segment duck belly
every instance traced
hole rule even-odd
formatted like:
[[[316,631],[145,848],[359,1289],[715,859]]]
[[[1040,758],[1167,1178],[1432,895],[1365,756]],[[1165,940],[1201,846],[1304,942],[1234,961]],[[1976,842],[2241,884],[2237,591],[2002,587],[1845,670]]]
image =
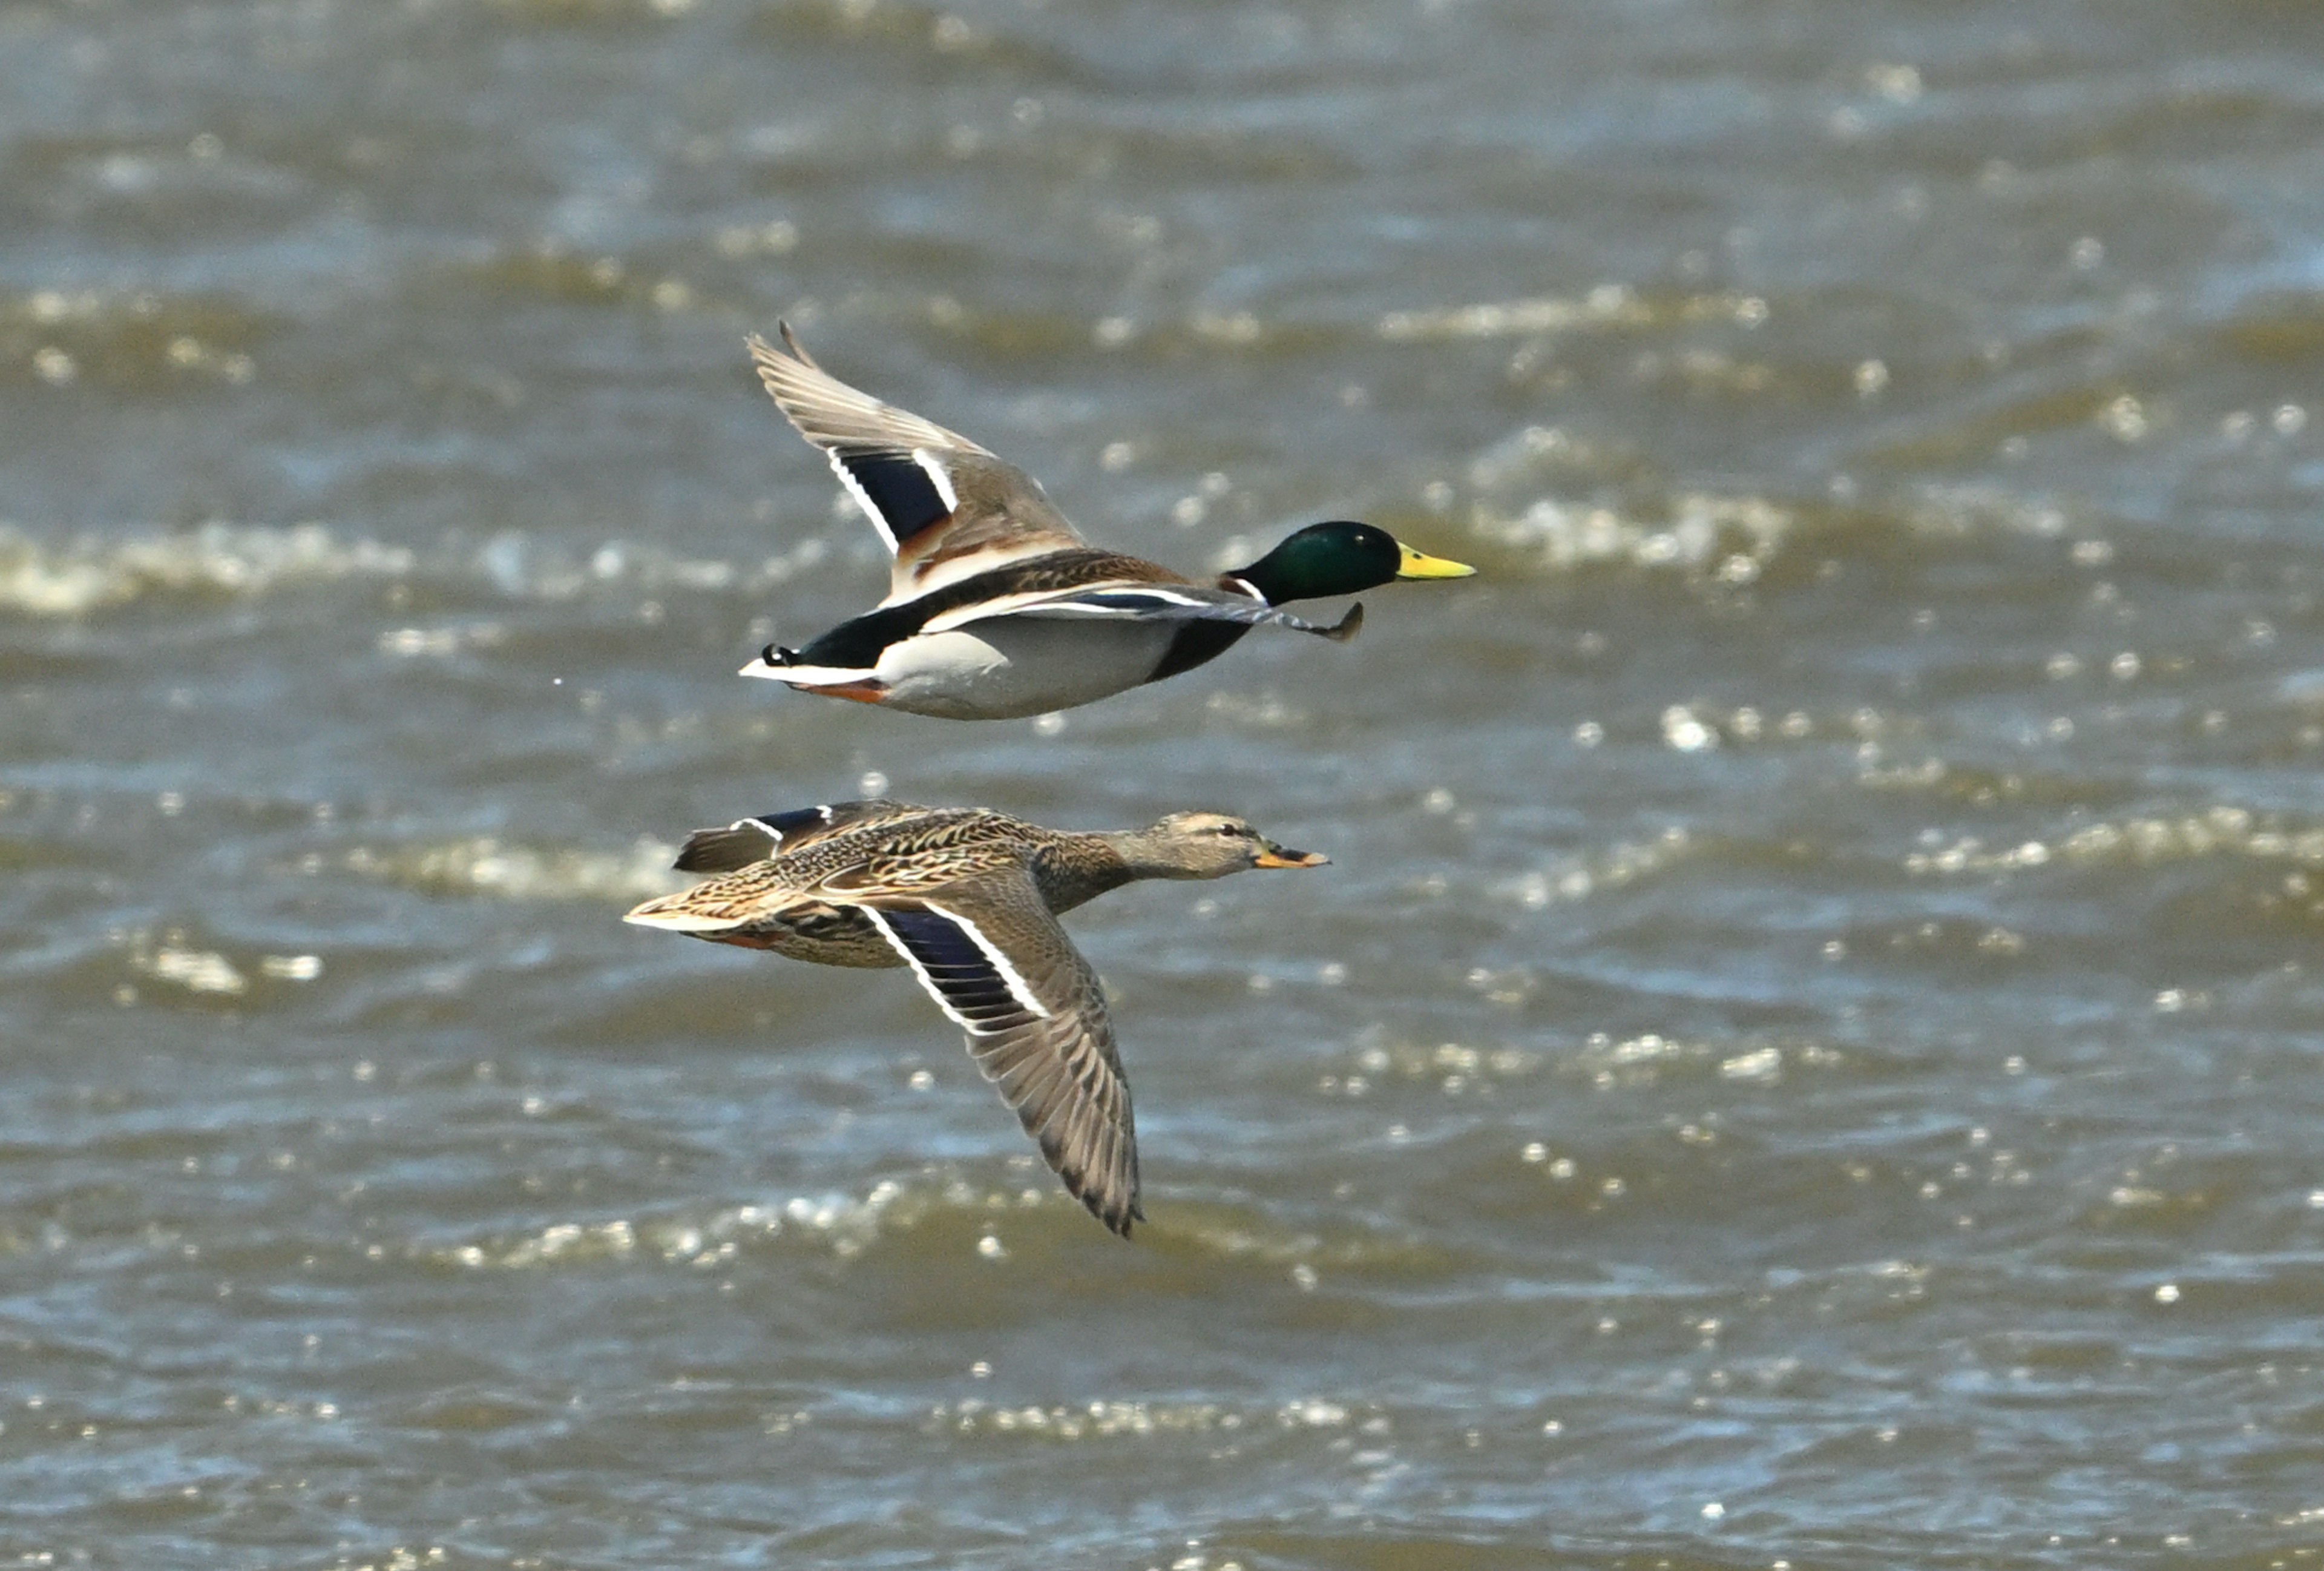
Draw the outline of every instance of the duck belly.
[[[1033,716],[1087,704],[1151,680],[1169,650],[1178,626],[1162,622],[1096,623],[1085,620],[998,616],[961,628],[908,638],[884,651],[875,673],[889,687],[882,706],[941,717],[984,720]]]

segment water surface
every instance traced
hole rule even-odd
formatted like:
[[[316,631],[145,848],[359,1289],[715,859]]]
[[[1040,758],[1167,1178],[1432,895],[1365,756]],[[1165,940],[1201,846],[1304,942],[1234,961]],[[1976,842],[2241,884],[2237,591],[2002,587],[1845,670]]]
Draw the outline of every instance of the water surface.
[[[2324,1160],[2318,1156],[2324,762],[2324,27],[2308,8],[2264,5],[1191,4],[518,0],[14,3],[0,7],[0,1542],[27,1565],[1336,1568],[2297,1566],[2324,1546]],[[741,340],[783,315],[835,371],[1028,464],[1090,536],[1191,569],[1230,566],[1312,518],[1359,515],[1484,570],[1468,584],[1382,589],[1352,645],[1258,635],[1205,670],[1052,720],[965,726],[807,699],[729,673],[877,597],[876,542],[754,385]],[[876,790],[1098,828],[1211,805],[1335,858],[1323,873],[1126,890],[1072,919],[1109,985],[1139,1100],[1150,1226],[1124,1246],[1060,1194],[933,1010],[901,975],[819,971],[622,926],[694,826]]]

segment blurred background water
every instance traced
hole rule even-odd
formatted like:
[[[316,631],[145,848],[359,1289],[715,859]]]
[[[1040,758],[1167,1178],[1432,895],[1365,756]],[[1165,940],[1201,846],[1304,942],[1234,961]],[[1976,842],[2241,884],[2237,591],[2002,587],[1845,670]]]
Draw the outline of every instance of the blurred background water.
[[[5,0],[0,12],[0,1546],[15,1565],[285,1566],[1864,1567],[2303,1564],[2324,1547],[2324,14],[2293,4],[1284,0],[1135,7],[1114,0]],[[1204,671],[1045,722],[964,726],[807,699],[730,674],[762,642],[814,632],[881,592],[881,558],[749,375],[741,339],[785,314],[835,372],[1026,463],[1093,540],[1212,569],[1315,517],[1359,515],[1484,570],[1467,585],[1380,590],[1353,645],[1261,635]],[[1124,891],[1072,919],[1110,984],[1140,1109],[1151,1226],[1123,1246],[1062,1196],[908,978],[812,969],[622,927],[688,827],[881,789],[1094,828],[1213,805],[1336,859],[1323,873]]]

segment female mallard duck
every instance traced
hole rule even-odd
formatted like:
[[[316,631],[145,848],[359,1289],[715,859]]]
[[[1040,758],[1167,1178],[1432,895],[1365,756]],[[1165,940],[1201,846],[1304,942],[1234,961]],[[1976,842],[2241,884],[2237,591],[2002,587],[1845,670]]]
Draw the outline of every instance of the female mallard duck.
[[[624,919],[824,965],[909,967],[943,1012],[967,1033],[967,1046],[1073,1195],[1113,1232],[1128,1237],[1133,1220],[1143,1220],[1130,1100],[1099,980],[1055,918],[1102,892],[1144,878],[1210,879],[1252,868],[1312,868],[1329,859],[1277,846],[1240,819],[1209,812],[1176,812],[1144,830],[1091,834],[1055,831],[983,809],[931,809],[875,799],[768,815],[691,835],[675,864],[681,870],[717,874],[691,890],[637,905]]]
[[[1275,624],[1345,641],[1361,625],[1360,605],[1327,628],[1277,609],[1285,602],[1350,594],[1394,580],[1470,577],[1472,567],[1421,554],[1377,527],[1342,520],[1297,531],[1256,562],[1203,585],[1149,561],[1087,546],[1028,475],[967,439],[837,382],[808,357],[785,323],[781,350],[754,336],[748,342],[764,384],[784,414],[827,458],[893,554],[890,594],[873,611],[844,623],[795,650],[770,644],[741,674],[781,681],[803,690],[954,719],[1007,718],[1074,707],[1212,661],[1258,624]]]

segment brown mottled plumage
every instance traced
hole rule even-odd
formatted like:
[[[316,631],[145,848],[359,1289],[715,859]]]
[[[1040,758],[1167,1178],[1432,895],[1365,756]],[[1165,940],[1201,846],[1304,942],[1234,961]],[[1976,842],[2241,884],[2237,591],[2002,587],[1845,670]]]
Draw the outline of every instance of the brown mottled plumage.
[[[1208,812],[1173,813],[1146,830],[1102,833],[1056,831],[983,809],[934,809],[872,799],[752,818],[690,836],[677,865],[716,875],[687,892],[639,904],[625,919],[819,964],[864,967],[908,965],[945,1012],[967,1032],[967,1046],[1072,1193],[1118,1234],[1143,1217],[1130,1101],[1100,982],[1056,920],[1056,916],[1123,883],[1148,878],[1211,879],[1250,868],[1314,867],[1328,859],[1277,846],[1240,819]]]

